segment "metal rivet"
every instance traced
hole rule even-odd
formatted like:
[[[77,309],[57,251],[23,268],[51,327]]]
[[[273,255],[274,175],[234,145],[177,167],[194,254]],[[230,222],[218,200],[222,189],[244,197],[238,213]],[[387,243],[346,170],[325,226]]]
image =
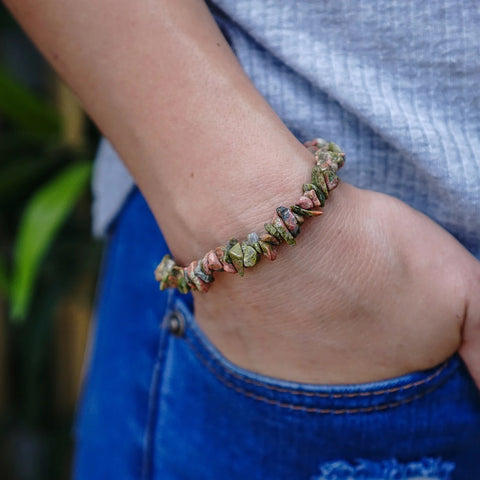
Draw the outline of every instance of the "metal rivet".
[[[185,319],[183,315],[178,311],[174,311],[168,316],[166,320],[166,324],[168,329],[171,334],[178,337],[182,337],[185,333]]]

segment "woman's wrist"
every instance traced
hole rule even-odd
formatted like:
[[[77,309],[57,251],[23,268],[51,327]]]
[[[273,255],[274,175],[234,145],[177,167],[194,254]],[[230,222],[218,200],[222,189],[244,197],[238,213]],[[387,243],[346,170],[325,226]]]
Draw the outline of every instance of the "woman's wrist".
[[[150,206],[160,225],[175,259],[180,263],[186,263],[201,256],[207,251],[227,242],[231,237],[244,238],[250,232],[262,232],[264,224],[270,221],[277,205],[291,206],[297,201],[302,192],[302,185],[310,181],[311,170],[314,163],[312,154],[305,150],[301,143],[294,139],[294,143],[290,141],[283,144],[263,141],[257,148],[234,148],[227,159],[214,159],[201,170],[197,169],[178,178],[173,193],[150,199]],[[207,148],[204,154],[209,156]],[[170,190],[167,184],[164,189]],[[223,168],[218,166],[224,164]]]
[[[302,190],[295,202],[283,203],[276,207],[271,220],[264,223],[265,231],[252,231],[245,237],[231,237],[229,241],[210,250],[197,260],[192,261],[186,266],[178,263],[166,254],[155,270],[155,276],[162,290],[166,288],[176,288],[182,293],[195,290],[207,292],[220,272],[237,273],[243,277],[246,268],[253,268],[263,256],[272,261],[277,258],[277,247],[284,242],[292,246],[296,244],[296,238],[300,233],[307,218],[320,216],[323,212],[318,207],[323,207],[334,189],[338,186],[339,180],[336,172],[342,167],[345,161],[345,155],[335,143],[320,139],[314,139],[303,144],[312,155],[313,166],[310,180],[302,185]]]

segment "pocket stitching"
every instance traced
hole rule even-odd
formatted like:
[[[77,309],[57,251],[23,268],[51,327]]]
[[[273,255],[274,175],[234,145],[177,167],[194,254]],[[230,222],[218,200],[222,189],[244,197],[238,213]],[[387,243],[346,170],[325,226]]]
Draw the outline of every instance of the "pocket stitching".
[[[410,389],[429,382],[441,375],[448,366],[449,360],[446,361],[441,365],[431,374],[427,377],[401,386],[367,392],[347,393],[333,393],[311,392],[295,389],[290,389],[267,384],[242,376],[226,365],[222,363],[218,359],[213,357],[213,360],[224,370],[230,375],[245,383],[249,383],[256,386],[283,393],[299,395],[307,397],[332,398],[351,398],[373,396],[393,393]],[[194,351],[197,351],[189,338],[185,337],[188,342]],[[202,343],[202,340],[194,330],[193,333],[198,341]]]
[[[297,405],[268,398],[248,391],[235,385],[221,376],[207,361],[196,348],[188,337],[185,338],[192,351],[200,361],[214,376],[219,381],[229,388],[243,395],[259,401],[291,410],[302,411],[309,413],[334,414],[345,414],[366,413],[385,410],[390,408],[394,408],[419,399],[427,395],[435,390],[444,383],[453,373],[456,369],[453,370],[437,384],[426,390],[416,395],[404,399],[389,403],[366,407],[335,409],[312,407]],[[446,363],[440,369],[441,372],[446,367]],[[310,393],[308,392],[298,392],[301,394]],[[330,397],[328,394],[321,394],[325,396]],[[290,390],[286,392],[292,393]]]

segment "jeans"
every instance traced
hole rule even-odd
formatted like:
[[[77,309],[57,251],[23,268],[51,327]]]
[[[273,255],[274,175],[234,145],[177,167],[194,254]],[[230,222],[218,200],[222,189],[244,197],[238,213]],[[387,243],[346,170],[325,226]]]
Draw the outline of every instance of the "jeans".
[[[334,480],[375,479],[480,479],[480,395],[460,358],[456,355],[434,368],[383,381],[356,385],[319,385],[301,384],[269,378],[240,368],[224,358],[195,323],[192,296],[170,291],[160,292],[153,276],[154,267],[168,249],[152,215],[139,191],[135,189],[117,220],[108,242],[97,303],[92,353],[77,417],[74,476],[77,480],[190,479]]]

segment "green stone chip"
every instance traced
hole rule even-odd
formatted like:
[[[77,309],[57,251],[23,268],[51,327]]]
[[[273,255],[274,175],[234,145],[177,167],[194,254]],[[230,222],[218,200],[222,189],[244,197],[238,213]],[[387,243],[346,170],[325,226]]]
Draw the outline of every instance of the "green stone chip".
[[[244,274],[243,251],[242,250],[241,244],[237,241],[238,242],[234,245],[228,250],[228,254],[235,268],[239,274],[241,276],[245,275]]]
[[[233,239],[230,239],[225,247],[224,254],[221,262],[233,264],[232,263],[232,261],[229,255],[229,251],[234,245],[238,243],[238,240],[235,238],[231,238]]]
[[[243,242],[241,246],[242,246],[243,254],[243,261],[244,267],[249,268],[255,266],[258,262],[259,258],[260,258],[258,253],[254,247],[250,245],[245,242]],[[260,245],[259,248],[261,249]]]
[[[266,223],[264,226],[265,230],[271,235],[281,242],[283,239],[282,235],[278,232],[275,226],[270,223]]]
[[[310,217],[316,216],[311,211],[304,209],[296,205],[294,205],[289,208],[293,211],[293,212],[299,215]]]
[[[287,244],[292,245],[292,246],[296,244],[295,238],[293,236],[284,225],[281,219],[279,217],[278,220],[276,220],[274,225],[273,225],[280,234]]]

